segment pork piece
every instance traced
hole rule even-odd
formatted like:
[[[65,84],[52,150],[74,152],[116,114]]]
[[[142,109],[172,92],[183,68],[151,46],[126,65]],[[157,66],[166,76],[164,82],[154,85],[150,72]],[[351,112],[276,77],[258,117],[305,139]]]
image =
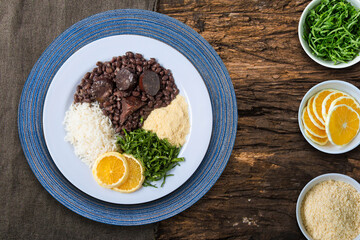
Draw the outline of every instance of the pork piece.
[[[118,89],[124,91],[128,90],[132,90],[137,84],[137,76],[133,71],[128,68],[123,68],[118,71],[117,70],[116,76],[114,80]]]
[[[109,79],[105,78],[101,78],[96,81],[94,81],[91,87],[91,91],[90,91],[93,97],[99,102],[104,102],[108,96],[109,97],[112,93],[113,89],[113,81]]]
[[[136,111],[146,104],[146,103],[140,100],[141,99],[134,96],[128,96],[130,97],[123,98],[121,102],[122,110],[120,117],[120,124],[122,124],[125,122],[129,115]]]
[[[158,92],[160,89],[160,80],[158,74],[152,71],[146,70],[148,71],[144,71],[144,73],[140,75],[139,82],[140,89],[148,94],[152,96],[155,96]]]

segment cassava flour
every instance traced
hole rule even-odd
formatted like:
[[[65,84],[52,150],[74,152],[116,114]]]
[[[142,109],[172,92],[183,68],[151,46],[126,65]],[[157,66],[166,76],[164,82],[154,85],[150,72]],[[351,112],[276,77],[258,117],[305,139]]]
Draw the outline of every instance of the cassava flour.
[[[184,97],[179,95],[166,107],[160,108],[153,110],[145,121],[143,127],[146,130],[150,131],[155,132],[160,139],[167,139],[171,144],[177,146],[182,145],[186,142],[186,137],[189,132],[190,127],[188,111],[188,106]]]
[[[328,180],[315,185],[306,195],[302,204],[301,214],[304,225],[307,231],[312,237],[315,240],[353,240],[360,232],[360,195],[358,191],[349,184],[341,181]]]

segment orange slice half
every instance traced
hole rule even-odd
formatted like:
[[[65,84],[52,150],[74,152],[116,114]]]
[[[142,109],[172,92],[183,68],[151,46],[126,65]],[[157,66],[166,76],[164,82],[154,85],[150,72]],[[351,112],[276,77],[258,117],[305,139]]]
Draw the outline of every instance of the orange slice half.
[[[92,169],[93,175],[98,184],[106,188],[112,188],[118,186],[127,180],[129,172],[129,169],[127,159],[121,154],[117,152],[109,152],[101,155],[97,158]]]
[[[344,93],[339,91],[334,91],[334,92],[330,94],[323,100],[322,107],[322,115],[326,123],[326,119],[332,102],[338,98],[342,97],[343,96],[348,96]]]
[[[124,154],[123,154],[126,158],[129,164],[129,176],[126,181],[119,186],[113,188],[113,190],[125,193],[129,193],[133,192],[137,190],[141,187],[143,183],[145,178],[144,175],[144,168],[141,162],[133,157],[132,155]]]
[[[307,109],[310,119],[315,126],[323,130],[325,130],[325,125],[316,118],[318,117],[316,117],[312,107],[313,105],[314,96],[312,96],[309,100],[308,102]]]
[[[327,96],[333,92],[335,91],[330,89],[326,89],[317,93],[314,98],[313,105],[313,110],[316,117],[324,126],[325,124],[325,119],[322,115],[322,104],[324,100]]]
[[[326,132],[331,143],[342,146],[350,143],[357,134],[359,130],[360,126],[360,121],[359,114],[354,110],[350,107],[344,104],[335,106],[329,113],[326,123]]]
[[[305,129],[314,136],[321,138],[323,138],[327,137],[326,132],[326,131],[319,128],[315,125],[313,123],[310,118],[306,107],[305,109],[304,107],[302,115],[302,119]]]
[[[313,135],[308,131],[305,128],[305,134],[310,140],[319,145],[324,145],[328,142],[328,138],[327,137],[323,138],[320,138]]]
[[[360,107],[358,102],[353,98],[349,96],[344,96],[339,98],[338,98],[331,103],[330,108],[331,109],[335,106],[339,105],[344,104],[350,107],[354,110],[360,115]]]

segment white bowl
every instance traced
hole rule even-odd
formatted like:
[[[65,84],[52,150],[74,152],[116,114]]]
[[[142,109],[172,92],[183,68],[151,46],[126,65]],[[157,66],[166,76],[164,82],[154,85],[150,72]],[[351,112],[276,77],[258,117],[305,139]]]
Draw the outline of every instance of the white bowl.
[[[308,240],[312,240],[312,239],[305,229],[301,216],[301,208],[302,202],[307,192],[313,187],[317,184],[324,181],[331,180],[342,181],[349,184],[355,188],[359,193],[360,191],[360,185],[357,181],[350,177],[346,175],[334,173],[330,173],[322,175],[321,175],[311,180],[302,190],[298,198],[296,208],[296,216],[298,225],[300,229],[303,234]],[[360,240],[360,235],[359,235],[353,240]]]
[[[347,152],[357,147],[360,143],[360,133],[358,133],[354,139],[348,144],[344,146],[338,146],[334,145],[329,142],[326,145],[322,146],[315,143],[305,135],[305,128],[302,122],[302,109],[306,106],[307,102],[313,95],[322,90],[327,89],[335,89],[346,93],[355,98],[358,103],[360,103],[360,90],[353,85],[347,82],[336,80],[328,80],[330,81],[325,81],[318,84],[311,88],[305,95],[302,100],[300,104],[298,115],[298,121],[301,132],[304,137],[308,142],[311,145],[315,148],[323,152],[331,154],[339,154]]]
[[[331,61],[325,61],[313,54],[308,44],[303,38],[305,21],[306,17],[310,11],[312,9],[318,5],[319,3],[320,5],[321,0],[312,0],[307,6],[301,15],[298,27],[298,34],[300,42],[303,48],[309,57],[319,64],[325,66],[325,67],[334,68],[336,69],[349,67],[359,62],[360,60],[360,55],[359,55],[351,61],[344,63],[335,64]],[[360,1],[358,0],[348,0],[348,3],[349,2],[358,9],[360,8]]]

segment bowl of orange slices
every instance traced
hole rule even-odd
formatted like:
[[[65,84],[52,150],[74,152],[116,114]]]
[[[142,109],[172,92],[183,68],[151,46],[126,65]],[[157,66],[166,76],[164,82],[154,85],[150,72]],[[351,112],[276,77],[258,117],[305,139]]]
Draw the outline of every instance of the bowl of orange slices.
[[[339,154],[347,152],[357,147],[360,143],[360,134],[358,134],[360,127],[360,90],[356,87],[348,82],[337,80],[329,80],[318,84],[311,88],[305,95],[302,100],[299,108],[298,119],[300,129],[305,139],[315,148],[323,152],[331,154]]]

